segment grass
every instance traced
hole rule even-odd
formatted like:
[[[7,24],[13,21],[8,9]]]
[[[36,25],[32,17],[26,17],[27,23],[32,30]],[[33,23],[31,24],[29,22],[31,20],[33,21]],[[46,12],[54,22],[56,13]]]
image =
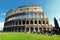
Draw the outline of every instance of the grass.
[[[0,40],[60,40],[60,36],[51,36],[40,34],[27,33],[0,33]]]

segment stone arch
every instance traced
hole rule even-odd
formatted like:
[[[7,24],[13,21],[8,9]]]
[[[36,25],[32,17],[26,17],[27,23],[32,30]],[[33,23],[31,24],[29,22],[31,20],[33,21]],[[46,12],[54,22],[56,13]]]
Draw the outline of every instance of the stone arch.
[[[36,26],[35,31],[38,32],[38,28]]]
[[[35,20],[34,23],[37,24],[37,20]]]
[[[43,29],[43,33],[45,33],[46,32],[46,28],[44,27]]]
[[[33,27],[31,27],[31,32],[33,32]]]
[[[19,25],[21,25],[21,19],[19,22]]]
[[[23,19],[22,24],[25,24],[25,20],[24,21]]]
[[[33,24],[33,20],[32,21],[31,19],[30,24]]]
[[[45,21],[43,19],[43,24],[45,24]]]
[[[25,27],[22,27],[22,32],[25,32]]]
[[[17,32],[17,28],[15,28],[15,32]]]
[[[27,32],[29,32],[29,28],[27,26],[26,31]]]
[[[19,27],[18,30],[18,32],[21,32],[21,27]]]
[[[48,21],[46,21],[46,24],[48,24]]]
[[[29,20],[28,21],[27,19],[26,24],[29,24]]]
[[[16,24],[14,25],[18,25],[18,21],[15,21]]]
[[[42,33],[42,28],[40,26],[39,31],[40,29],[40,33]]]
[[[39,19],[39,24],[41,24],[41,21]]]

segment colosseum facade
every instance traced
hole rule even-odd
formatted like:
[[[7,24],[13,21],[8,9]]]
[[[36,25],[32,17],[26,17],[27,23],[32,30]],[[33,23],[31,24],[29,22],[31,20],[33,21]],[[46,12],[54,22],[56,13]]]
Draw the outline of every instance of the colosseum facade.
[[[26,6],[21,6],[15,9],[11,9],[11,10],[7,12],[4,25],[3,31],[6,32],[37,32],[35,33],[40,32],[41,33],[47,31],[51,31],[52,30],[52,26],[49,22],[49,19],[45,16],[43,11],[40,5],[30,5]]]

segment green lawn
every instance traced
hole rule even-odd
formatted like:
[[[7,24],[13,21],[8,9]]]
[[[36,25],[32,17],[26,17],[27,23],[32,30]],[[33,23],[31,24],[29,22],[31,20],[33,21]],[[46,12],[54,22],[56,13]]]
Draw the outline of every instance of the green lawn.
[[[60,40],[60,36],[50,36],[41,34],[37,34],[27,33],[0,33],[0,40]]]

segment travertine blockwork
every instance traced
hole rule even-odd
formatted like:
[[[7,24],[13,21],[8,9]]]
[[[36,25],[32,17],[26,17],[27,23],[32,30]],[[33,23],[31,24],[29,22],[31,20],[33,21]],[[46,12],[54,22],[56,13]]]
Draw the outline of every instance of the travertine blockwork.
[[[45,17],[47,16],[45,16],[43,11],[41,7],[42,6],[36,5],[29,5],[27,6],[21,6],[15,9],[13,9],[8,12],[7,12],[5,21],[4,26],[4,27],[3,31],[8,32],[40,32],[41,33],[47,31],[51,31],[52,29],[52,25],[49,24],[49,22],[48,18]]]

